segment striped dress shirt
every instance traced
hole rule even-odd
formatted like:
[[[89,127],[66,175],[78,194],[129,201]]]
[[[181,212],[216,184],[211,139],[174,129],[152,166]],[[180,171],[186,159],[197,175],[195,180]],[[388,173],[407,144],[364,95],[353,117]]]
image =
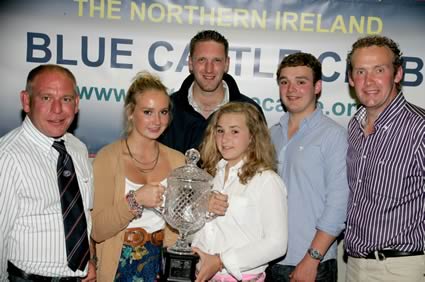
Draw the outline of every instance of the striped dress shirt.
[[[362,106],[348,125],[348,135],[349,146],[347,156],[347,173],[350,190],[347,221],[347,227],[344,240],[346,249],[349,255],[356,257],[362,257],[375,250],[390,249],[409,252],[424,250],[425,234],[425,110],[407,102],[401,92],[384,111],[375,122],[375,132],[365,137],[363,130],[363,126],[366,116],[366,109]]]
[[[36,129],[27,116],[21,127],[16,128],[0,139],[0,277],[0,281],[7,281],[7,260],[26,272],[46,276],[85,276],[87,270],[74,272],[68,268],[62,215],[56,168],[58,157],[58,153],[52,146],[54,139],[46,136]],[[67,133],[62,138],[65,142],[66,147],[73,160],[76,171],[84,205],[88,227],[88,234],[90,234],[91,226],[90,210],[92,203],[92,170],[86,146],[71,134]]]

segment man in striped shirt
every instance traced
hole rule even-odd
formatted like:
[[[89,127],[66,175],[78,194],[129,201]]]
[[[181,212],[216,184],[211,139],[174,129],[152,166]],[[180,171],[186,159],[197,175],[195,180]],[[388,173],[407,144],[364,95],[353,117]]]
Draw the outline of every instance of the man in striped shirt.
[[[425,110],[406,101],[400,86],[403,75],[401,52],[397,44],[391,39],[381,36],[369,36],[360,39],[354,43],[347,59],[349,70],[349,83],[355,90],[358,100],[362,105],[348,125],[347,173],[350,191],[345,238],[345,247],[348,254],[346,281],[425,281],[425,257],[424,253],[425,233]]]
[[[94,281],[96,277],[95,266],[91,263],[87,263],[87,243],[80,253],[73,251],[67,252],[61,200],[58,181],[57,168],[60,153],[53,147],[54,141],[63,141],[64,150],[71,156],[73,165],[67,165],[77,174],[78,185],[67,186],[69,192],[73,187],[75,192],[74,202],[82,203],[83,211],[78,207],[77,212],[85,216],[87,222],[80,226],[87,226],[87,233],[83,228],[80,241],[88,242],[91,228],[90,210],[92,203],[92,172],[86,146],[67,131],[78,111],[79,99],[74,75],[66,68],[56,65],[42,65],[33,69],[28,75],[26,87],[20,94],[23,111],[27,114],[22,125],[0,138],[0,281],[59,281],[64,278],[68,281]],[[69,257],[80,263],[77,267],[69,263]],[[62,175],[72,175],[73,171],[65,170]],[[69,216],[76,206],[70,204],[64,207],[72,207]],[[73,247],[82,245],[77,242]],[[73,226],[71,230],[79,230]]]

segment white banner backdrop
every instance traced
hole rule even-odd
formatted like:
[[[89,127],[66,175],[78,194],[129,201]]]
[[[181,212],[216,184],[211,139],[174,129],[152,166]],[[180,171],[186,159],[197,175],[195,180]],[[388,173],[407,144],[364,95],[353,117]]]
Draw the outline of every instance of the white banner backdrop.
[[[270,126],[277,122],[282,113],[275,76],[276,67],[284,55],[300,50],[311,53],[322,60],[324,85],[320,103],[326,114],[345,126],[356,109],[346,78],[346,55],[352,44],[359,37],[370,34],[382,34],[390,37],[399,43],[406,61],[404,91],[408,100],[425,108],[424,84],[425,34],[425,1],[417,1],[305,1],[275,0],[213,1],[67,0],[42,0],[34,1],[8,0],[0,3],[0,33],[1,37],[0,74],[2,102],[0,106],[0,136],[19,125],[22,119],[19,93],[25,86],[25,80],[29,70],[41,63],[52,63],[64,65],[73,71],[77,78],[81,100],[80,112],[74,133],[88,145],[90,153],[95,154],[100,148],[118,138],[122,129],[123,98],[132,78],[139,70],[147,70],[158,74],[171,91],[179,88],[182,81],[188,75],[187,58],[188,52],[187,45],[194,34],[203,29],[216,29],[224,35],[230,42],[230,74],[234,76],[242,92],[253,98],[262,106]]]

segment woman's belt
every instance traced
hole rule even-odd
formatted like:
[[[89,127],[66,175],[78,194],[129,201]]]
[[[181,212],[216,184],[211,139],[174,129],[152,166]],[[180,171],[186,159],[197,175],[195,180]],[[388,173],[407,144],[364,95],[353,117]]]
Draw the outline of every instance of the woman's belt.
[[[142,246],[147,242],[151,242],[152,244],[157,246],[161,246],[164,239],[164,230],[162,230],[156,231],[152,233],[148,233],[145,229],[141,228],[129,228],[125,230],[124,241],[124,245],[129,245],[133,247]]]

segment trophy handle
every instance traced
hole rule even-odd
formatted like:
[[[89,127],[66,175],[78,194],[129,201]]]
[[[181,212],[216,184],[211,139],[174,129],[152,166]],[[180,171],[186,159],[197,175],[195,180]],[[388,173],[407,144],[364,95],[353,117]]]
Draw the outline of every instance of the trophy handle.
[[[153,210],[159,214],[161,216],[163,216],[165,211],[165,203],[166,199],[165,192],[164,193],[162,196],[162,202],[160,206],[158,207],[153,208]]]

